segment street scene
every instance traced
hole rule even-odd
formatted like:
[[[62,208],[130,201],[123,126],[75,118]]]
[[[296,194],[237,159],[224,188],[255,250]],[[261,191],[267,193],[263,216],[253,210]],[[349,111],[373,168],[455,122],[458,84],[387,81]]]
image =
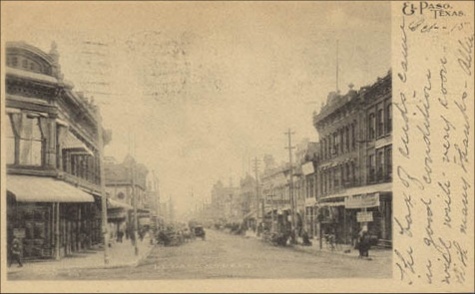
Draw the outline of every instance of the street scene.
[[[38,263],[33,265],[28,271],[21,271],[11,272],[9,276],[10,280],[45,280],[54,278],[56,280],[115,280],[130,279],[143,280],[237,278],[247,279],[286,278],[294,279],[299,278],[336,278],[347,275],[351,272],[350,278],[391,278],[391,272],[391,251],[378,249],[372,252],[372,261],[360,259],[355,251],[351,253],[345,253],[341,251],[333,251],[328,246],[323,250],[307,247],[284,248],[271,246],[254,237],[244,238],[219,231],[211,230],[206,241],[198,240],[186,243],[178,247],[152,247],[146,257],[134,265],[114,267],[106,270],[102,268],[87,267],[74,261],[54,266]],[[92,266],[94,259],[89,256],[81,258],[90,260]]]
[[[113,29],[90,21],[87,6],[77,4],[72,13],[77,21],[68,22],[59,30],[54,17],[69,9],[67,3],[48,3],[31,11],[51,13],[52,23],[24,30],[29,14],[19,13],[11,25],[5,48],[5,111],[2,122],[5,151],[6,257],[7,280],[115,280],[359,278],[384,279],[392,278],[393,218],[393,126],[390,27],[390,3],[302,3],[294,6],[287,3],[180,3],[174,6],[159,2],[132,6],[124,2],[103,14],[104,22],[117,24]],[[124,13],[134,22],[121,22]]]

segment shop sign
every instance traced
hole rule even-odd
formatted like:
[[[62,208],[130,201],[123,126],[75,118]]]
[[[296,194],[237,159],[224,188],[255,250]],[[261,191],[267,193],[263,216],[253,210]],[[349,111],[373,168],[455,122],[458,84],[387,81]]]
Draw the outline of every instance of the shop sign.
[[[368,208],[372,207],[376,207],[380,205],[379,197],[379,193],[373,193],[371,194],[366,194],[356,195],[350,196],[345,198],[345,208],[348,209]]]
[[[372,211],[368,211],[370,212],[358,212],[357,215],[357,222],[372,222],[373,220],[373,215]]]
[[[266,199],[266,204],[275,205],[283,205],[290,204],[290,200],[286,199]]]

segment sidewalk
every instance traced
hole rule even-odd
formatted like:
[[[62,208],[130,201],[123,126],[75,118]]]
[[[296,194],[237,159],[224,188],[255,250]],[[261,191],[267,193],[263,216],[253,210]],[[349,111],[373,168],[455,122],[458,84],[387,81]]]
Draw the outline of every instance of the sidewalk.
[[[339,244],[334,247],[336,248],[331,248],[331,246],[324,241],[322,244],[322,249],[320,249],[319,239],[311,239],[312,245],[310,246],[294,245],[293,248],[298,251],[306,252],[312,254],[317,254],[323,252],[341,255],[350,257],[355,258],[359,258],[359,251],[350,245],[344,244]],[[385,260],[391,263],[392,255],[392,249],[384,249],[372,247],[369,251],[369,258],[372,260]]]
[[[322,243],[322,249],[320,249],[319,238],[311,239],[312,245],[310,246],[305,246],[301,245],[302,241],[301,238],[298,238],[299,244],[286,247],[294,250],[311,254],[316,254],[327,253],[336,254],[358,259],[359,255],[359,251],[353,248],[353,246],[344,244],[339,244],[332,248],[329,244],[324,241]],[[391,262],[392,256],[392,250],[372,247],[369,252],[369,260],[378,260],[382,262]],[[254,238],[263,241],[262,237],[257,237],[256,234],[246,232],[245,238]]]
[[[21,268],[14,264],[8,270],[8,274],[20,275],[26,278],[30,276],[35,276],[39,273],[53,277],[59,272],[69,270],[89,268],[110,268],[132,266],[137,266],[140,261],[148,256],[151,250],[155,246],[150,244],[150,237],[147,235],[142,241],[138,240],[138,256],[135,255],[135,250],[130,240],[126,240],[122,243],[113,242],[109,250],[109,265],[104,265],[104,252],[103,248],[76,253],[70,256],[65,257],[60,260],[54,260],[50,259],[42,261],[37,261],[25,262]]]

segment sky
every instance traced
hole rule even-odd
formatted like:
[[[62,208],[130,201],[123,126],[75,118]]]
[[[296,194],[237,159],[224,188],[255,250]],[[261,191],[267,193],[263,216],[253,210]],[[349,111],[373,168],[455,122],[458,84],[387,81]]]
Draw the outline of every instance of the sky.
[[[123,2],[9,2],[3,5],[3,39],[10,41],[23,41],[48,52],[52,41],[56,42],[65,79],[73,83],[76,91],[82,91],[100,106],[105,128],[112,130],[112,141],[105,149],[105,154],[121,161],[130,152],[158,176],[162,199],[172,198],[179,213],[183,215],[202,201],[209,201],[212,185],[218,180],[236,185],[247,172],[252,173],[251,159],[262,158],[264,154],[272,154],[278,163],[288,161],[287,137],[284,133],[290,128],[294,131],[293,142],[298,143],[307,138],[316,142],[319,136],[312,124],[312,113],[319,110],[329,92],[336,90],[337,44],[338,39],[338,88],[345,94],[351,82],[356,89],[373,83],[390,69],[391,52],[390,41],[390,3],[354,2],[266,2],[141,2],[137,3]]]

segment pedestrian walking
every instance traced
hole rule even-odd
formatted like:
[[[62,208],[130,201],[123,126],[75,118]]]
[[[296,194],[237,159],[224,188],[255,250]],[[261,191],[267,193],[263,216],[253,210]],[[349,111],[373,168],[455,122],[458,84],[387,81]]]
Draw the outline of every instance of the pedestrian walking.
[[[18,262],[18,267],[22,267],[23,266],[21,260],[22,250],[21,241],[16,237],[15,236],[11,244],[10,255],[9,266],[8,264],[9,268],[14,260],[17,262]]]
[[[371,246],[370,237],[369,233],[365,230],[362,230],[359,235],[358,243],[357,244],[357,248],[359,251],[359,258],[363,258],[365,257],[369,259],[369,250]]]

